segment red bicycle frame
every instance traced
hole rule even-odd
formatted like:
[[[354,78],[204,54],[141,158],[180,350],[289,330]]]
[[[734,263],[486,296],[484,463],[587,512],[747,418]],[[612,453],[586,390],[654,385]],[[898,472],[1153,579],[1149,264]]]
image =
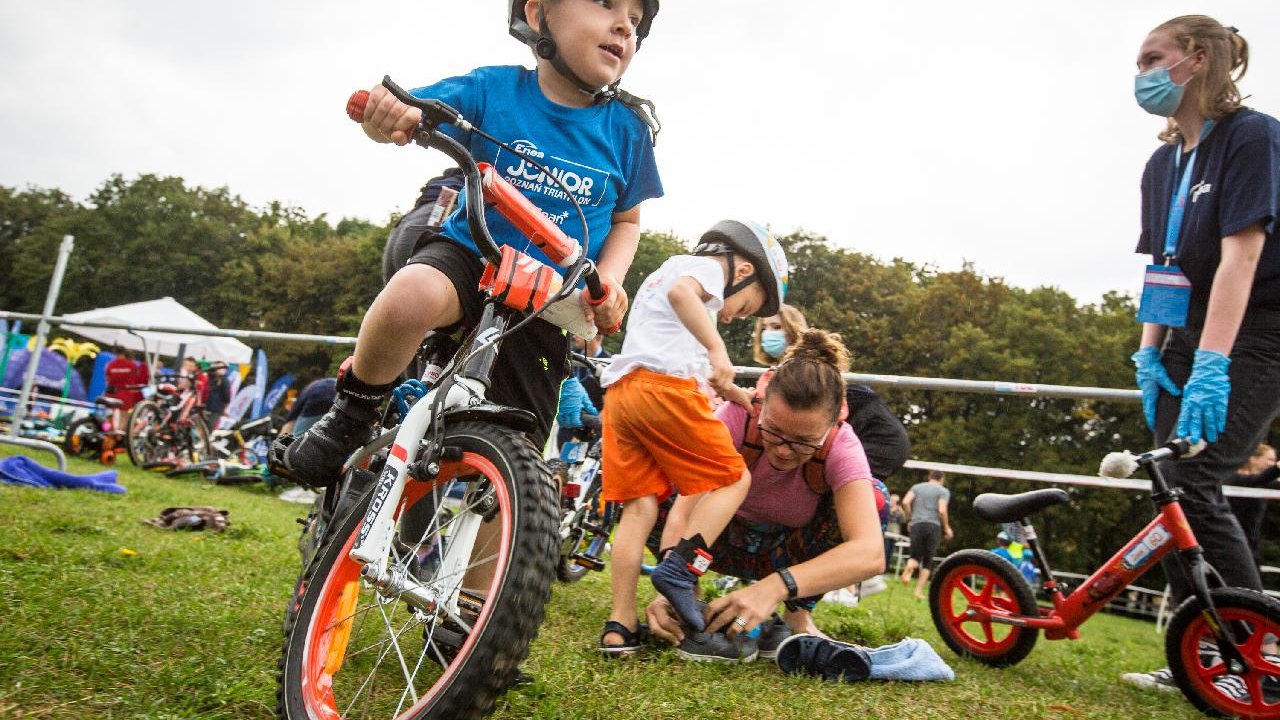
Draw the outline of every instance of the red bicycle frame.
[[[1178,501],[1173,501],[1164,505],[1150,523],[1080,585],[1065,597],[1048,568],[1042,552],[1038,547],[1033,548],[1038,562],[1042,562],[1041,573],[1044,578],[1043,586],[1055,608],[1040,618],[1029,618],[973,606],[975,613],[990,615],[990,621],[1044,630],[1047,639],[1078,638],[1077,628],[1119,594],[1132,582],[1141,576],[1173,549],[1188,550],[1199,546]],[[1035,541],[1034,530],[1028,540]]]

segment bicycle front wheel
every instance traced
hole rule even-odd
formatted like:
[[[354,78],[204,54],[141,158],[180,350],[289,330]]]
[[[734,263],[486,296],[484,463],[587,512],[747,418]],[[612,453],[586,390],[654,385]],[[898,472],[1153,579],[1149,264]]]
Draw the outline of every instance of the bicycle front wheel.
[[[1248,673],[1232,674],[1218,649],[1212,620],[1205,614],[1203,604],[1193,596],[1182,603],[1171,618],[1166,635],[1166,656],[1175,681],[1186,698],[1201,711],[1212,716],[1263,719],[1280,719],[1280,657],[1275,646],[1280,637],[1280,602],[1256,591],[1240,588],[1219,588],[1211,591],[1211,599],[1222,621],[1230,628],[1239,650],[1250,667]]]
[[[436,601],[411,603],[393,590],[376,588],[361,576],[361,565],[349,557],[376,485],[335,522],[333,531],[304,574],[300,600],[287,630],[278,689],[278,711],[281,718],[394,718],[402,720],[433,718],[478,718],[488,714],[514,676],[541,624],[557,553],[555,493],[545,466],[529,441],[515,431],[479,423],[463,423],[445,431],[443,458],[439,476],[432,482],[410,481],[395,512],[396,532],[387,561],[392,575],[428,587]],[[446,571],[450,559],[465,558],[461,573]]]
[[[162,411],[155,401],[146,400],[138,403],[131,409],[127,419],[126,444],[128,454],[133,464],[138,467],[159,461],[164,455],[163,443],[159,440],[159,433]]]

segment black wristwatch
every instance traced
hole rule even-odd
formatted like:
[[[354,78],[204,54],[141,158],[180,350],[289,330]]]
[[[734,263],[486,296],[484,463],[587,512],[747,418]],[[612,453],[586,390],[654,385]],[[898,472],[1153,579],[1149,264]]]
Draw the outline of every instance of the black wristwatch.
[[[788,568],[779,568],[776,572],[782,580],[786,587],[788,592],[787,599],[795,599],[798,595],[798,587],[795,580]]]

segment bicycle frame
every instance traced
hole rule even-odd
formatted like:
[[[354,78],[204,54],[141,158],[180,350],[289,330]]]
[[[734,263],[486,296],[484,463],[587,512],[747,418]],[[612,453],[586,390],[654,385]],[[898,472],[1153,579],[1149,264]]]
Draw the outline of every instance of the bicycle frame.
[[[477,513],[467,513],[456,522],[435,579],[424,584],[405,573],[387,567],[394,536],[396,508],[405,502],[409,480],[424,482],[423,492],[434,489],[444,449],[426,437],[439,428],[438,421],[452,411],[484,405],[490,374],[506,330],[520,311],[502,304],[492,291],[487,295],[482,316],[469,341],[454,357],[453,370],[411,405],[398,426],[365,514],[348,557],[362,565],[361,574],[385,596],[400,598],[424,611],[443,611],[459,622],[458,589],[439,579],[464,575],[482,520]],[[415,137],[416,144],[443,152],[463,169],[468,193],[467,218],[473,239],[492,269],[504,260],[503,250],[494,243],[485,222],[481,197],[504,215],[566,271],[566,281],[585,279],[593,303],[603,302],[608,294],[577,241],[567,236],[524,197],[484,164],[477,164],[464,146],[435,129],[438,123],[449,122],[473,129],[457,112],[434,100],[417,100],[384,77],[384,85],[403,102],[419,107],[424,113]],[[539,309],[544,319],[569,329],[571,315],[578,304],[570,297]],[[385,445],[386,433],[355,453],[347,464],[349,468]],[[363,116],[364,104],[357,93],[348,104],[348,112],[354,121]],[[473,485],[467,492],[466,501],[478,500],[481,489]],[[415,487],[407,499],[422,497]],[[509,538],[500,541],[504,553]]]

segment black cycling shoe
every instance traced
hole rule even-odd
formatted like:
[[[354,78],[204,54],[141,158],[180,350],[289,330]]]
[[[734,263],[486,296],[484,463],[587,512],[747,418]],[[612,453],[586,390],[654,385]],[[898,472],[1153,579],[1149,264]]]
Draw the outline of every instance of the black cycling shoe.
[[[276,440],[271,451],[271,473],[311,488],[332,486],[340,476],[341,468],[349,456],[372,439],[372,427],[381,415],[376,407],[350,399],[340,394],[329,411],[299,437],[285,435]]]

